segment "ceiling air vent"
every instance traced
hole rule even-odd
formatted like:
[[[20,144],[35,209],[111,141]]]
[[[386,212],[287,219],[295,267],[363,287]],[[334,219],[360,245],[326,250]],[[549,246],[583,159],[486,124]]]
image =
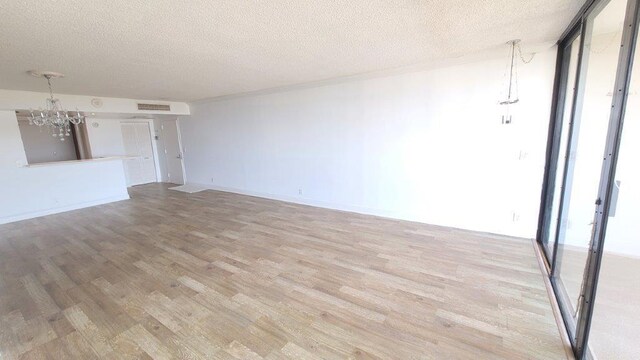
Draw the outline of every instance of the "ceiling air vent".
[[[170,105],[160,104],[152,104],[138,103],[138,110],[160,111],[170,111]]]

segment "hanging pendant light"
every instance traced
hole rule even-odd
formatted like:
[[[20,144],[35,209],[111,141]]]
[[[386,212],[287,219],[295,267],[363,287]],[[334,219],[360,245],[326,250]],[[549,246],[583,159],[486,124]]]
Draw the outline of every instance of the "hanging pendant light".
[[[46,109],[40,109],[37,111],[30,110],[30,115],[28,116],[29,124],[39,126],[47,126],[52,132],[52,136],[57,137],[62,141],[71,135],[71,125],[77,125],[85,122],[85,116],[76,110],[75,114],[72,114],[63,109],[59,99],[54,98],[51,83],[51,79],[59,78],[65,75],[53,72],[28,71],[32,76],[41,77],[47,80],[50,96],[46,101]]]
[[[508,81],[506,94],[506,98],[498,103],[505,108],[502,117],[502,124],[509,124],[512,122],[511,105],[515,104],[519,102],[518,83],[517,63],[515,58],[516,52],[516,46],[521,40],[511,40],[506,44],[510,45],[510,52],[508,70]]]
[[[509,47],[509,55],[507,67],[507,71],[505,73],[505,97],[498,103],[503,107],[502,124],[511,124],[513,120],[512,115],[512,107],[520,101],[519,97],[518,70],[518,62],[519,60],[526,64],[530,63],[536,54],[531,54],[531,57],[527,61],[524,57],[520,45],[521,40],[517,39],[506,42]],[[519,59],[515,57],[517,53]]]

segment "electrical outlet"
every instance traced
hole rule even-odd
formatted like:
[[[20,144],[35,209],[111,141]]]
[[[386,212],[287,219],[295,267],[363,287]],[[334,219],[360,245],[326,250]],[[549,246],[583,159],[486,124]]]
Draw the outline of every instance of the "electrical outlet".
[[[518,161],[519,160],[526,160],[528,156],[528,152],[524,150],[520,150],[519,155]]]
[[[211,181],[213,183],[214,183],[214,179],[212,176]]]
[[[520,214],[519,214],[515,212],[513,212],[512,215],[512,221],[514,222],[518,222],[520,218]]]
[[[298,189],[298,194],[301,195],[303,194],[303,190],[301,189],[302,188]]]

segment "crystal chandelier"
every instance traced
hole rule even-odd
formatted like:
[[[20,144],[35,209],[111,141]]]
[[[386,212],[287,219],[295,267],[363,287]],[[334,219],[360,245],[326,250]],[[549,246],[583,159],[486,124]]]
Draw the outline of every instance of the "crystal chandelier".
[[[47,79],[50,96],[46,101],[46,109],[40,109],[36,111],[30,110],[29,124],[39,126],[46,126],[52,131],[52,136],[57,137],[62,141],[65,141],[65,137],[71,136],[71,125],[77,125],[85,122],[85,116],[76,110],[75,115],[64,110],[58,98],[54,98],[52,90],[51,81],[52,78],[58,78],[64,75],[52,72],[45,72],[29,71],[30,74],[37,77],[43,77]]]

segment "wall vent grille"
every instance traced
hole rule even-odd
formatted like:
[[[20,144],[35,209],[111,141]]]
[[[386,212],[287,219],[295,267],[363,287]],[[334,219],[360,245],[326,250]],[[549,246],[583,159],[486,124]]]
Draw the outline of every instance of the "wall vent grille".
[[[162,111],[170,111],[170,105],[160,104],[152,104],[138,103],[137,105],[139,110]]]

